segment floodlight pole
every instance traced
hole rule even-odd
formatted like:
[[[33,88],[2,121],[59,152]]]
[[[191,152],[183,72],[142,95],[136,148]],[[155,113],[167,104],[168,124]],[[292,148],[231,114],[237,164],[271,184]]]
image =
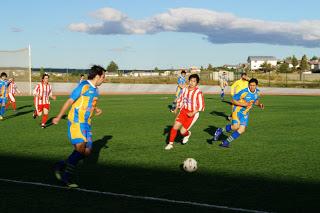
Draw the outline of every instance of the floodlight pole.
[[[32,95],[32,75],[31,60],[31,45],[29,44],[28,48],[29,52],[28,50],[29,58],[29,95]]]

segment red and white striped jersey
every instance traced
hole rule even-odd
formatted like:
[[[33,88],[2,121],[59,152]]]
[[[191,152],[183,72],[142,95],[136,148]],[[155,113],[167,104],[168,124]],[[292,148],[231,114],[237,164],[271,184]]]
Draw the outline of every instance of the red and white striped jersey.
[[[38,83],[33,91],[33,95],[36,97],[34,97],[35,105],[50,104],[49,97],[50,96],[52,96],[52,87],[49,83],[47,84],[43,84],[45,83],[42,82]]]
[[[8,89],[8,95],[9,93],[14,95],[16,93],[17,87],[14,81],[13,81],[9,84]]]
[[[205,107],[205,104],[203,95],[199,88],[197,87],[192,90],[188,90],[190,89],[187,87],[185,88],[184,88],[180,97],[177,101],[177,104],[178,108],[182,109],[183,108],[187,110],[192,112],[196,110],[200,111],[204,111]]]

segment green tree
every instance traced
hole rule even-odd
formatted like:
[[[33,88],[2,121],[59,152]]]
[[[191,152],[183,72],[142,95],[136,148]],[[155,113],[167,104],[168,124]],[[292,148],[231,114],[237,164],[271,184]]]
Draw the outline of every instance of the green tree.
[[[310,59],[313,60],[317,60],[320,59],[316,56],[314,56]]]
[[[213,71],[214,69],[212,65],[210,63],[207,68],[208,71]]]
[[[154,72],[159,72],[159,71],[158,67],[155,67],[154,70]]]
[[[300,82],[302,79],[302,73],[308,70],[309,70],[309,68],[308,59],[306,55],[303,55],[301,59],[300,66],[301,70],[300,68]]]
[[[289,68],[289,64],[284,62],[284,63],[281,64],[278,69],[278,72],[283,73],[288,73],[290,69]]]
[[[293,66],[292,69],[293,72],[297,70],[296,69],[299,64],[299,62],[295,56],[294,54],[292,57],[292,58],[291,62]]]
[[[264,72],[268,72],[272,71],[273,68],[271,64],[269,62],[268,64],[266,60],[261,66],[261,68]]]
[[[42,77],[45,73],[45,70],[42,66],[40,69],[40,75],[41,79]]]
[[[112,60],[106,69],[108,72],[118,73],[116,72],[120,73],[118,72],[119,70],[118,65],[113,61]]]

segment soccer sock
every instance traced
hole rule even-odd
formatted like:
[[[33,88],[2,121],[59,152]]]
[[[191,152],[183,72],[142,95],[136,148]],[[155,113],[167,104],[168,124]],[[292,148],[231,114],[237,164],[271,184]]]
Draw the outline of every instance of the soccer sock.
[[[5,106],[6,111],[10,105],[10,102],[8,102]]]
[[[221,97],[224,97],[224,89],[221,89]]]
[[[226,127],[222,130],[228,132],[229,132],[233,129],[231,129],[231,124],[230,124],[226,125]]]
[[[3,116],[5,112],[5,106],[2,106],[1,109],[1,113],[0,114]]]
[[[81,153],[75,150],[71,154],[66,161],[66,166],[64,176],[68,181],[74,173],[76,166],[80,160],[84,159],[85,156]]]
[[[170,132],[170,134],[169,143],[173,143],[175,139],[177,134],[177,129],[176,131],[173,127]]]
[[[16,104],[17,103],[13,102],[12,103],[13,110],[16,110]]]
[[[42,124],[46,124],[47,118],[48,118],[48,114],[43,114],[42,119]]]
[[[238,138],[241,134],[237,131],[233,132],[227,139],[228,142],[230,143],[234,140]]]
[[[189,135],[189,131],[188,130],[183,134],[181,133],[182,136],[185,137]]]

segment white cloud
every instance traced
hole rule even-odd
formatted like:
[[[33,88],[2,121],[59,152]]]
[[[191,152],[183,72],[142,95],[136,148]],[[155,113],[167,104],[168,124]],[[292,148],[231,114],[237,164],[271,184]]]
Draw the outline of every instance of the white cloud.
[[[145,19],[137,20],[131,19],[120,11],[110,8],[103,8],[91,14],[95,18],[102,20],[102,22],[94,24],[78,23],[69,24],[69,29],[72,31],[89,33],[90,34],[102,34],[106,35],[119,34],[152,34],[162,32],[184,32],[195,33],[205,35],[210,42],[223,44],[228,43],[259,43],[285,45],[293,45],[309,47],[320,47],[320,20],[304,20],[297,22],[280,22],[251,19],[238,17],[230,13],[224,13],[203,9],[183,8],[171,9],[166,12]]]

